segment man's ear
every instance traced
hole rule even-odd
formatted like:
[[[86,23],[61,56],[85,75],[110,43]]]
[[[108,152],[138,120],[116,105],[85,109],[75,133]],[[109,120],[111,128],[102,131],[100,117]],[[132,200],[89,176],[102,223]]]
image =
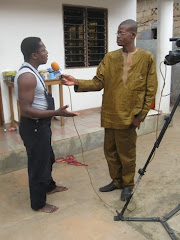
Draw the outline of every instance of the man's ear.
[[[137,33],[133,32],[133,37],[136,38]]]
[[[31,55],[32,59],[37,60],[37,56],[36,53],[32,53]]]
[[[132,32],[132,36],[135,40],[137,34],[134,32]]]

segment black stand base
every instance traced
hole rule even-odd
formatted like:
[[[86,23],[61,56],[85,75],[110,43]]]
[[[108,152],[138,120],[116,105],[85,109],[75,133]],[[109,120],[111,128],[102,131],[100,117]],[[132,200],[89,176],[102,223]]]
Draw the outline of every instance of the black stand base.
[[[165,118],[165,122],[163,127],[155,143],[154,142],[154,147],[153,147],[147,160],[143,168],[138,170],[139,176],[132,191],[120,213],[117,210],[117,216],[114,217],[114,220],[117,221],[135,221],[154,222],[160,222],[164,227],[168,233],[171,238],[171,239],[175,240],[179,240],[178,239],[171,228],[169,227],[168,223],[166,223],[168,219],[174,215],[174,214],[180,210],[180,204],[174,209],[162,218],[157,217],[147,218],[123,217],[124,213],[127,208],[128,204],[129,204],[132,197],[137,188],[142,177],[145,174],[146,170],[147,167],[156,149],[157,148],[158,148],[163,137],[170,123],[178,105],[179,105],[180,101],[180,93],[176,101],[170,114],[170,115]]]
[[[151,222],[160,222],[166,230],[169,235],[170,236],[172,240],[178,240],[178,239],[174,233],[174,232],[170,227],[167,222],[170,218],[180,210],[180,203],[179,205],[163,217],[162,218],[158,217],[145,218],[135,217],[125,217],[122,215],[121,217],[121,214],[117,212],[118,215],[114,217],[114,221],[134,221]]]

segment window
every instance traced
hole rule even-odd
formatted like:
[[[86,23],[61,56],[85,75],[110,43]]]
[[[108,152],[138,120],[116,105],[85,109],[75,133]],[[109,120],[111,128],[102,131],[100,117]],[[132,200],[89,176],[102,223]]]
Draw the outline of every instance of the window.
[[[64,6],[64,24],[65,58],[65,63],[66,67],[77,67],[81,66],[84,67],[93,66],[97,66],[107,52],[107,10],[96,8],[88,8],[74,7]]]
[[[157,27],[156,29],[152,29],[152,39],[157,39]]]

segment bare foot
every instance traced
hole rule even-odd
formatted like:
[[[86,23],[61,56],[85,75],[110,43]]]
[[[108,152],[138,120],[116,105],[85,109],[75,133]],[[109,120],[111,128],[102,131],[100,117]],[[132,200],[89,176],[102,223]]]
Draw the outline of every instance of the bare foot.
[[[58,210],[58,207],[51,205],[46,203],[44,207],[38,210],[39,211],[47,213],[52,213]]]
[[[56,192],[60,192],[68,190],[68,188],[66,187],[60,186],[56,186],[56,188],[46,194],[51,194]]]

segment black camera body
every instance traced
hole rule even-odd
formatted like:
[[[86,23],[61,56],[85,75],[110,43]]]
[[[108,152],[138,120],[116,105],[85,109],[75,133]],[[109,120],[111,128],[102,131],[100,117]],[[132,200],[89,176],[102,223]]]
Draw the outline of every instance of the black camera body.
[[[172,51],[169,51],[169,55],[166,55],[165,57],[164,64],[169,65],[174,65],[180,62],[180,50],[176,50]],[[176,41],[176,44],[177,48],[180,48],[180,37],[176,37],[178,38],[170,38],[170,41]]]

